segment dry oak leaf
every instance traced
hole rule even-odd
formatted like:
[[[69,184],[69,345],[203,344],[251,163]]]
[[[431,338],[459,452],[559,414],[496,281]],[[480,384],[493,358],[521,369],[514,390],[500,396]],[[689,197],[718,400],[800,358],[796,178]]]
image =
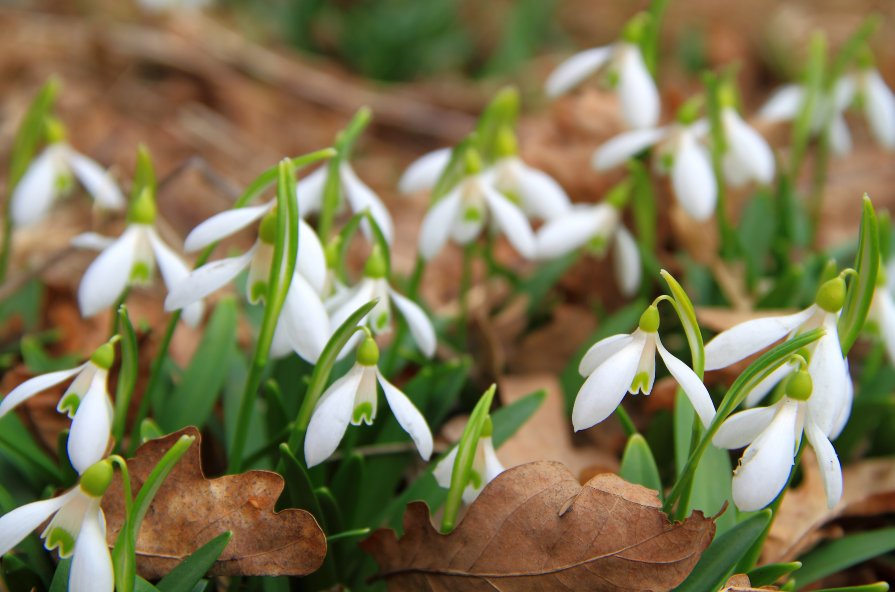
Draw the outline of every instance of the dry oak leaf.
[[[673,589],[686,578],[711,540],[715,529],[713,521],[697,512],[683,522],[671,524],[662,510],[655,491],[626,482],[614,474],[599,474],[582,486],[568,468],[557,462],[539,461],[508,469],[489,484],[471,506],[456,529],[444,536],[431,525],[426,505],[420,501],[409,504],[404,519],[404,536],[399,540],[391,529],[380,529],[360,545],[380,564],[379,578],[387,579],[390,592],[413,591],[491,592],[556,591],[657,591]]]
[[[284,479],[275,472],[255,470],[208,480],[202,472],[200,453],[201,436],[195,427],[189,428],[143,444],[128,462],[134,496],[159,460],[183,434],[197,438],[160,487],[142,523],[136,546],[138,574],[147,579],[157,579],[164,576],[182,560],[216,536],[226,531],[232,531],[232,539],[210,571],[212,575],[232,576],[245,575],[306,575],[319,569],[327,550],[325,535],[311,514],[303,510],[289,509],[274,513],[275,503],[284,489]],[[103,499],[102,505],[107,521],[107,540],[112,546],[122,526],[124,513],[121,477],[117,475]]]
[[[780,588],[773,586],[764,586],[760,588],[754,588],[748,576],[744,574],[737,574],[730,577],[726,584],[721,589],[719,592],[755,592],[776,591]]]

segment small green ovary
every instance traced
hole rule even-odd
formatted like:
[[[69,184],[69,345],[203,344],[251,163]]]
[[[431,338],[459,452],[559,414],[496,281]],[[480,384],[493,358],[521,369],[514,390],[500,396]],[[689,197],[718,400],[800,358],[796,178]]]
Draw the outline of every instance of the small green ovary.
[[[361,422],[371,426],[374,418],[374,412],[372,404],[368,402],[364,402],[355,406],[352,417],[352,424],[360,426]]]
[[[60,557],[64,558],[71,555],[74,548],[75,540],[71,533],[59,527],[53,527],[48,534],[45,540],[45,548],[50,551],[57,549]]]

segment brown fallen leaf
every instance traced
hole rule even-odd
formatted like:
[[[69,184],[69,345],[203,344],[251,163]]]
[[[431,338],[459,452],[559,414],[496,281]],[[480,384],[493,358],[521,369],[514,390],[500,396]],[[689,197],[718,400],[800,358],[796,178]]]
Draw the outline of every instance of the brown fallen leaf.
[[[409,504],[404,519],[404,536],[399,540],[391,529],[379,529],[360,546],[379,563],[380,577],[387,580],[390,592],[411,591],[554,591],[582,590],[599,591],[670,590],[685,579],[711,541],[715,530],[713,521],[697,512],[683,522],[671,524],[662,510],[655,491],[626,482],[612,474],[600,474],[582,486],[567,468],[556,462],[539,461],[510,469],[489,483],[454,531],[444,536],[432,526],[426,505],[420,501]]]
[[[748,576],[744,574],[737,574],[730,577],[726,584],[721,588],[719,592],[753,592],[772,591],[779,590],[779,588],[772,586],[764,586],[760,588],[754,588]]]
[[[874,516],[895,511],[895,467],[890,459],[868,459],[859,461],[843,468],[843,494],[839,503],[832,509],[827,508],[822,479],[812,450],[806,448],[802,459],[803,481],[798,487],[788,491],[781,504],[762,552],[762,563],[793,561],[835,531],[826,527],[830,522],[839,517]]]
[[[225,531],[232,531],[232,539],[210,571],[214,575],[232,576],[245,575],[306,575],[318,569],[322,563],[327,549],[325,536],[312,515],[304,510],[288,509],[274,514],[274,504],[284,488],[283,478],[276,473],[256,470],[207,480],[202,471],[200,456],[201,436],[195,427],[188,428],[142,445],[128,464],[135,495],[159,460],[183,434],[197,438],[161,486],[143,521],[136,544],[138,573],[147,580],[160,578],[202,545]],[[107,540],[111,546],[122,526],[124,515],[121,477],[117,475],[103,499],[102,505],[107,521]]]

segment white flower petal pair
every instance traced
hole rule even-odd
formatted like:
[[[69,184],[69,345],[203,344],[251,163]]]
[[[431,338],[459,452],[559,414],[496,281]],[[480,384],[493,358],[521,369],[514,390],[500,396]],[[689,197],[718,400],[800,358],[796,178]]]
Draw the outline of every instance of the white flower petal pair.
[[[723,166],[727,182],[736,187],[742,186],[750,182],[757,182],[763,184],[768,184],[773,180],[775,169],[774,155],[765,139],[743,120],[735,109],[728,107],[721,110],[721,121],[726,143],[726,151],[723,157]]]
[[[594,154],[592,164],[598,170],[604,170],[620,165],[646,148],[657,144],[660,153],[670,159],[671,164],[670,173],[673,189],[680,204],[691,217],[697,220],[706,220],[714,213],[717,197],[717,185],[708,152],[699,140],[707,130],[705,122],[701,121],[689,126],[677,124],[669,127],[635,130],[623,133],[604,143]]]
[[[531,219],[550,220],[567,213],[571,207],[570,199],[560,185],[549,175],[526,164],[517,156],[501,158],[486,174],[495,188],[514,202],[518,200],[518,204],[527,217]]]
[[[450,236],[459,244],[467,244],[477,237],[490,219],[498,230],[504,233],[511,245],[524,257],[530,259],[535,256],[535,237],[530,225],[521,209],[494,188],[484,173],[465,178],[451,191],[431,207],[424,218],[421,226],[419,244],[420,255],[427,260],[432,259],[441,249]]]
[[[10,211],[13,223],[18,226],[33,224],[41,219],[49,209],[53,201],[59,196],[60,188],[65,185],[64,180],[74,174],[100,206],[110,209],[123,209],[126,203],[123,195],[115,182],[102,167],[92,160],[80,154],[65,142],[57,142],[47,146],[45,150],[35,158],[18,183],[11,196]]]
[[[111,240],[104,246],[104,238],[90,233],[74,238],[73,244],[90,248],[102,247],[102,251],[85,272],[78,291],[78,300],[82,314],[86,317],[92,316],[114,305],[129,284],[147,282],[157,262],[163,279],[170,292],[189,276],[190,270],[184,261],[169,247],[164,243],[151,225],[131,223],[118,239]],[[189,326],[198,326],[205,308],[200,299],[184,308],[183,319]]]
[[[638,46],[631,43],[619,42],[612,45],[586,50],[572,56],[558,66],[546,80],[545,89],[548,96],[554,98],[567,92],[582,82],[592,74],[605,67],[617,75],[619,96],[624,118],[628,125],[633,128],[646,128],[655,126],[658,121],[660,113],[660,100],[658,91],[644,61]]]
[[[471,479],[461,496],[466,504],[472,504],[487,484],[505,470],[497,457],[494,447],[492,438],[489,436],[480,438],[477,444],[473,460]],[[458,452],[458,447],[454,446],[451,451],[440,460],[433,470],[433,475],[440,486],[444,488],[450,488],[455,462]]]
[[[81,473],[103,458],[106,452],[111,434],[111,425],[113,411],[107,388],[108,370],[99,367],[92,362],[87,362],[75,368],[40,375],[25,381],[12,390],[0,403],[0,417],[4,416],[24,401],[49,388],[74,377],[73,381],[61,398],[57,409],[61,412],[67,412],[73,417],[67,447],[68,454],[73,467]]]
[[[372,423],[377,411],[377,383],[381,385],[387,402],[399,424],[410,436],[423,459],[428,460],[433,450],[433,438],[426,420],[405,394],[387,380],[376,366],[366,366],[356,362],[347,374],[334,382],[321,397],[316,406],[307,429],[304,448],[305,459],[309,467],[322,463],[337,449],[349,424]]]
[[[349,163],[342,163],[339,169],[339,176],[342,193],[354,213],[369,211],[388,243],[392,243],[394,232],[394,226],[391,216],[381,200],[372,189],[361,181]],[[296,188],[299,210],[299,214],[303,217],[320,211],[323,203],[323,196],[328,166],[323,165],[305,178],[299,181]],[[365,223],[363,226],[368,237],[372,236],[369,229]]]
[[[78,486],[58,497],[31,503],[11,511],[0,517],[0,557],[10,551],[30,533],[52,516],[53,518],[41,535],[49,549],[58,548],[61,557],[73,557],[68,587],[71,592],[112,592],[114,585],[114,576],[112,562],[106,540],[106,524],[100,505],[101,498],[92,497]]]
[[[626,392],[650,394],[655,376],[655,354],[657,350],[668,369],[690,400],[704,425],[708,426],[714,417],[715,411],[710,395],[702,382],[690,368],[664,348],[657,332],[649,332],[639,328],[632,334],[621,334],[608,337],[598,342],[587,351],[579,366],[580,375],[588,377],[577,395],[572,414],[573,425],[576,431],[588,428],[603,421],[618,407]]]
[[[605,245],[612,244],[614,269],[617,281],[622,294],[629,296],[635,294],[641,283],[641,264],[639,250],[633,237],[621,223],[621,215],[618,209],[611,205],[603,203],[594,205],[575,205],[568,212],[549,221],[540,228],[536,236],[536,250],[538,258],[545,259],[557,258],[595,241]]]

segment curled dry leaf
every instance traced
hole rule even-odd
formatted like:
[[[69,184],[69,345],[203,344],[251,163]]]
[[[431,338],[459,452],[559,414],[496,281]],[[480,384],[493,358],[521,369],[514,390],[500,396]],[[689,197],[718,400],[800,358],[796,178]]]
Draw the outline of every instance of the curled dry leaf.
[[[760,588],[754,588],[748,576],[744,574],[737,574],[730,577],[726,584],[721,588],[719,592],[758,592],[779,590],[779,588],[772,586],[764,586]]]
[[[200,456],[200,434],[196,428],[190,427],[165,437],[147,442],[137,450],[135,458],[127,460],[135,495],[160,459],[183,434],[197,438],[158,490],[142,524],[136,546],[138,574],[148,579],[160,578],[193,552],[219,534],[231,530],[233,537],[210,572],[214,575],[234,576],[245,575],[304,575],[314,572],[322,564],[327,548],[325,536],[313,516],[304,510],[288,509],[274,514],[274,505],[284,487],[283,478],[276,473],[256,470],[207,480],[202,471]],[[124,517],[123,497],[120,474],[115,479],[103,499],[102,505],[108,525],[107,540],[112,546],[122,526]]]
[[[469,509],[457,529],[444,536],[432,527],[425,503],[411,502],[404,517],[404,535],[399,541],[393,530],[380,529],[360,545],[379,563],[380,577],[387,580],[390,592],[451,590],[455,592],[500,591],[504,592],[589,590],[594,591],[668,591],[684,581],[713,537],[714,523],[697,511],[686,521],[672,524],[663,512],[655,492],[629,483],[612,474],[598,475],[582,486],[567,468],[556,462],[540,461],[509,469],[489,484]]]

